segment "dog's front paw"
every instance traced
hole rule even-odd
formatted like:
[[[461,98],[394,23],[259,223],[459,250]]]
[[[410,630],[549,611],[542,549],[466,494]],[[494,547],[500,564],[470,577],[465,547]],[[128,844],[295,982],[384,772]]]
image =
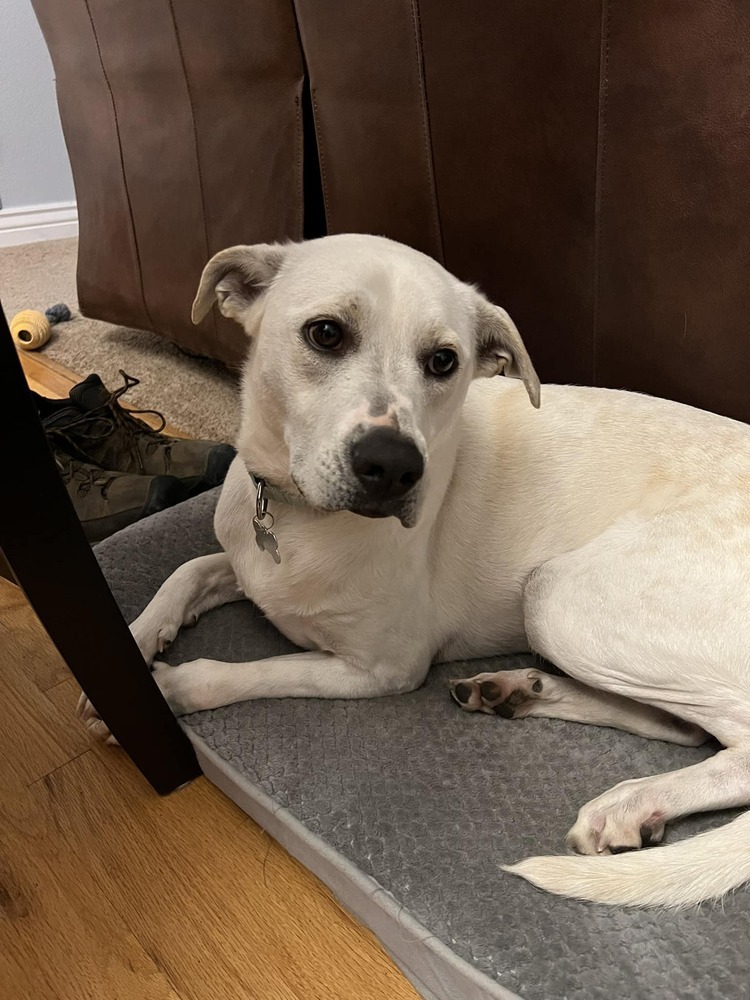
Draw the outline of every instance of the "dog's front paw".
[[[176,637],[180,627],[180,623],[175,621],[168,621],[157,624],[149,620],[146,611],[130,625],[130,630],[144,659],[148,665],[152,664],[157,653],[162,653],[169,647]]]
[[[198,661],[174,667],[160,661],[154,661],[152,675],[165,699],[176,716],[190,714],[206,707],[206,676]]]
[[[80,719],[91,733],[98,739],[110,745],[119,745],[117,741],[101,718],[93,705],[84,692],[82,692],[76,708],[76,717]]]
[[[172,667],[160,661],[154,661],[152,675],[165,699],[176,716],[197,711],[196,700],[199,696],[199,688],[190,670]],[[95,737],[110,745],[119,745],[93,704],[86,694],[82,692],[78,701],[75,714]]]

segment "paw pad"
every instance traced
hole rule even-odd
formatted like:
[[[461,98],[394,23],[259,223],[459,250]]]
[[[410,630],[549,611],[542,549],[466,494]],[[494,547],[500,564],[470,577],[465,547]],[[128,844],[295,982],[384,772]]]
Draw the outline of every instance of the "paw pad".
[[[466,711],[480,711],[486,714],[495,714],[507,719],[524,716],[543,691],[543,682],[538,672],[521,670],[478,675],[473,678],[450,682],[452,698]]]

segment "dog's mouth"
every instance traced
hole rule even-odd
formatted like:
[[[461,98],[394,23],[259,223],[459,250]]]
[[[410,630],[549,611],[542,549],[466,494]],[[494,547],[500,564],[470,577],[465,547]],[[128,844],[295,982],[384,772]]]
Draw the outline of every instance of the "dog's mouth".
[[[296,476],[290,471],[290,477],[302,503],[321,514],[341,512],[345,511],[372,520],[383,520],[394,517],[406,528],[414,527],[417,523],[420,506],[421,491],[418,483],[406,496],[393,499],[378,499],[367,496],[365,492],[352,487],[351,483],[340,482],[336,487],[322,491],[322,496],[314,489],[308,489],[299,481],[302,477]]]
[[[351,505],[346,508],[352,513],[364,517],[374,519],[384,519],[393,516],[399,516],[397,512],[393,510],[387,509],[381,506],[371,505]]]
[[[310,503],[302,487],[298,481],[290,469],[289,474],[290,478],[295,488],[298,492],[303,503],[313,506]]]
[[[373,520],[383,520],[393,517],[400,521],[403,526],[409,528],[415,526],[417,519],[417,504],[404,502],[389,504],[378,504],[344,500],[314,505],[310,504],[311,508],[322,514],[333,514],[343,512],[351,513],[361,517]]]
[[[351,503],[346,505],[346,509],[357,515],[371,519],[383,519],[394,517],[401,522],[402,526],[406,528],[414,527],[417,523],[419,506],[417,495],[404,498],[398,501],[377,503],[364,501],[358,498]]]

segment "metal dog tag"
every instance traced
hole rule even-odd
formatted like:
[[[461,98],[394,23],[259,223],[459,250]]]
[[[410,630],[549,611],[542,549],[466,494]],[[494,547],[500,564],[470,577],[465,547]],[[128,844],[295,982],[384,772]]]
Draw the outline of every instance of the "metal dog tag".
[[[273,515],[267,511],[268,501],[265,494],[266,486],[264,479],[257,478],[256,512],[252,522],[255,532],[256,543],[259,549],[269,553],[278,565],[281,561],[277,538],[272,530],[274,523]],[[267,524],[262,523],[267,520]]]
[[[267,514],[263,516],[271,520],[269,526],[264,525],[257,516],[253,518],[253,525],[255,532],[255,538],[258,548],[270,554],[274,560],[276,564],[280,564],[281,560],[280,554],[278,548],[278,540],[271,528],[273,524],[273,515]]]

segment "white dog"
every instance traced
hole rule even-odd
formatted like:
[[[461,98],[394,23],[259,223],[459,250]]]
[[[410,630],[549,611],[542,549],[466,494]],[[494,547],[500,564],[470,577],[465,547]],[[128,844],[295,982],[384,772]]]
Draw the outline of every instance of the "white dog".
[[[430,259],[410,249],[377,237],[347,235],[293,245],[236,246],[213,257],[204,272],[192,313],[198,322],[217,299],[222,312],[240,322],[250,337],[237,456],[220,497],[214,526],[224,552],[188,561],[167,580],[131,629],[147,662],[203,611],[249,596],[287,638],[308,651],[242,664],[202,659],[173,668],[156,662],[154,677],[176,714],[212,708],[247,699],[275,697],[365,698],[410,691],[421,685],[432,662],[534,649],[569,675],[563,679],[535,670],[502,671],[451,683],[463,708],[515,717],[544,716],[617,727],[643,736],[696,746],[710,733],[727,749],[682,771],[624,782],[582,807],[568,842],[584,855],[529,859],[509,869],[551,891],[609,903],[681,905],[720,895],[750,878],[750,812],[718,830],[659,850],[608,857],[661,840],[666,823],[680,815],[750,804],[750,428],[726,418],[635,394],[592,388],[546,386],[541,410],[539,382],[517,330],[506,313]],[[104,728],[85,699],[81,711],[92,727]]]

